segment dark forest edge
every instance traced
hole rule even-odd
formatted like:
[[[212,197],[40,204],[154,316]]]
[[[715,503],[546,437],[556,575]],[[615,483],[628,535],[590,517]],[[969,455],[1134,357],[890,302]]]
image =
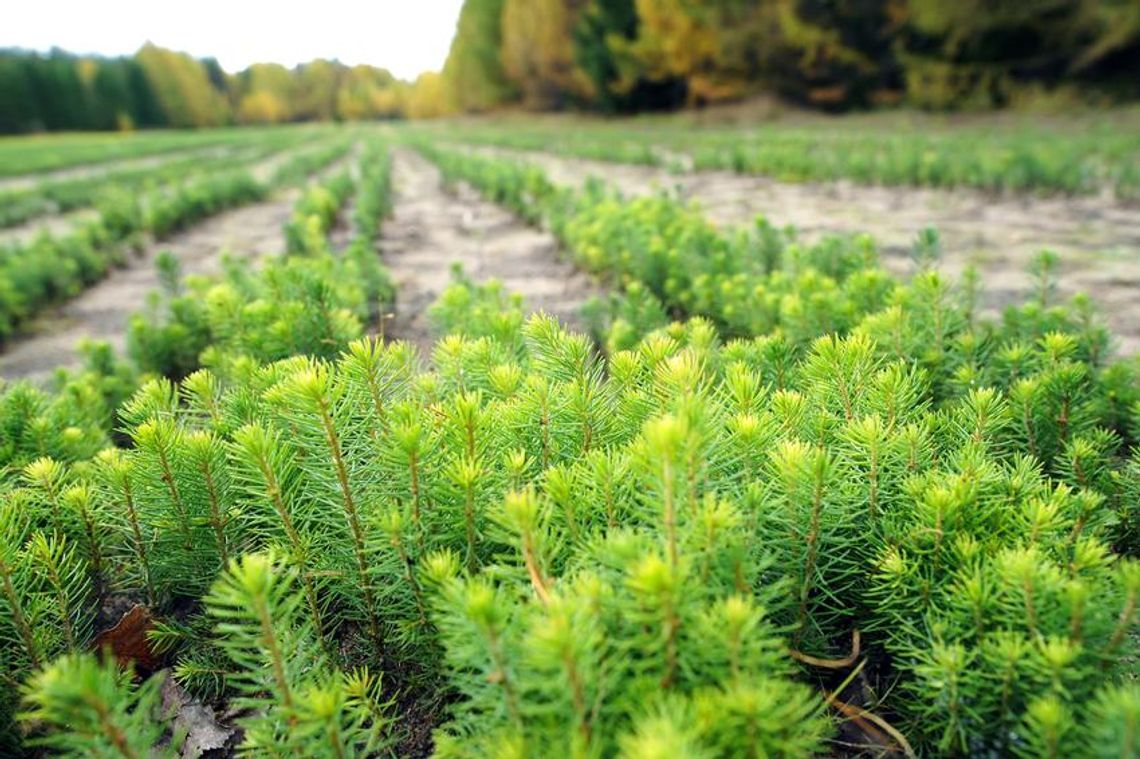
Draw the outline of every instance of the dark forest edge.
[[[400,81],[385,69],[318,60],[290,69],[278,64],[256,64],[236,74],[225,72],[214,58],[199,59],[149,44],[130,57],[108,58],[10,50],[0,51],[0,133],[202,126],[394,118],[426,118],[520,106],[527,109],[628,113],[698,107],[768,94],[795,105],[830,111],[905,106],[937,111],[984,110],[1006,107],[1063,111],[1140,99],[1140,6],[1126,0],[1033,0],[1012,5],[970,0],[950,4],[936,0],[871,0],[853,5],[790,0],[465,0],[443,72],[422,74],[415,82]]]
[[[1058,101],[1132,100],[1140,94],[1140,12],[1135,4],[1116,0],[1032,0],[1015,4],[968,0],[948,4],[940,0],[873,0],[857,3],[824,3],[802,0],[465,0],[452,48],[442,74],[446,105],[458,111],[481,111],[516,102],[538,110],[571,106],[607,112],[658,110],[735,100],[754,93],[774,94],[790,102],[831,111],[901,104],[936,110],[983,109]]]

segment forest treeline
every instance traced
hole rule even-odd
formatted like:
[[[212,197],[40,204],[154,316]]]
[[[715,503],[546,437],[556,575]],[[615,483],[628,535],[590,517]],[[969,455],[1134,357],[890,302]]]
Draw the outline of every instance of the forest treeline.
[[[1124,0],[465,0],[443,78],[444,107],[462,111],[483,111],[508,102],[539,109],[574,107],[620,112],[695,106],[764,91],[807,106],[836,109],[903,103],[929,109],[993,108],[1051,96],[1123,100],[1140,97],[1140,1]]]
[[[131,57],[108,58],[0,49],[0,132],[214,126],[228,124],[429,117],[515,106],[539,110],[570,108],[617,113],[699,106],[766,92],[802,106],[838,110],[900,104],[936,110],[993,108],[1034,103],[1111,102],[1140,99],[1140,0],[630,0],[465,0],[443,72],[422,74],[414,83],[398,80],[384,69],[319,60],[290,69],[278,64],[257,64],[233,75],[213,61],[147,44]]]
[[[318,60],[290,69],[278,64],[256,64],[235,74],[225,72],[215,59],[201,59],[148,44],[132,56],[110,58],[74,55],[58,50],[46,54],[19,50],[0,50],[0,133],[66,130],[104,130],[155,127],[202,127],[223,125],[387,118],[420,114],[412,85],[393,77],[388,71],[370,66],[348,66],[332,61]]]

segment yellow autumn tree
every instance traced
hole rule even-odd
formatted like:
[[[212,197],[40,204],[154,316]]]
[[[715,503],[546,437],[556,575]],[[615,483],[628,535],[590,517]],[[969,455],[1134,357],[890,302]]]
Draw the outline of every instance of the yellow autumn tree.
[[[288,121],[293,118],[292,104],[294,85],[294,75],[290,70],[279,64],[254,64],[237,76],[237,118],[242,123],[272,124]]]
[[[507,79],[521,92],[524,101],[528,106],[541,108],[562,106],[569,97],[590,98],[593,86],[575,64],[573,29],[581,10],[587,4],[582,0],[505,0],[502,18],[502,66]]]
[[[445,115],[449,112],[445,83],[441,74],[434,72],[428,72],[420,75],[412,86],[407,105],[407,113],[410,118],[419,119],[435,118]]]
[[[172,126],[212,126],[225,123],[229,116],[229,105],[224,94],[214,87],[202,62],[186,54],[164,49],[149,43],[141,48],[136,56],[136,60],[142,68],[152,90],[155,94],[168,124]]]
[[[705,99],[711,101],[733,97],[761,84],[783,50],[781,36],[780,8],[789,0],[714,0],[695,4],[701,23],[715,32],[715,50],[711,72],[697,75],[705,80],[698,81],[696,90],[706,87]]]
[[[513,98],[514,94],[503,70],[501,51],[504,0],[465,0],[460,13],[455,34],[443,70],[448,100],[455,109],[467,112],[485,111]]]
[[[718,100],[735,93],[722,93],[723,85],[718,76],[717,62],[719,43],[717,32],[708,15],[685,0],[635,0],[639,23],[637,36],[631,40],[615,38],[612,42],[621,74],[617,84],[619,90],[632,88],[640,78],[655,81],[681,79],[687,83],[690,100]]]
[[[285,105],[278,96],[267,90],[261,90],[247,94],[243,97],[238,107],[237,116],[239,122],[245,124],[270,124],[281,123],[287,119],[287,110]]]
[[[353,66],[346,72],[336,97],[336,113],[338,118],[346,120],[360,120],[382,118],[394,118],[402,115],[402,96],[398,93],[402,85],[386,70],[364,65]]]
[[[294,74],[292,107],[294,119],[328,121],[334,118],[336,111],[337,92],[347,71],[346,67],[341,64],[324,60],[315,60],[298,67]]]
[[[391,85],[381,89],[372,96],[372,105],[378,118],[391,119],[402,118],[407,115],[408,102],[411,88],[407,83],[400,81],[394,81]]]

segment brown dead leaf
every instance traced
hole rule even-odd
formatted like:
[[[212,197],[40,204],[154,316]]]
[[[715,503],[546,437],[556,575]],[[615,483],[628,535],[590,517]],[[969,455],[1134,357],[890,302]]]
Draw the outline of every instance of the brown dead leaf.
[[[153,650],[146,634],[153,628],[153,618],[148,607],[136,603],[119,621],[115,626],[97,636],[95,643],[97,650],[109,650],[120,665],[134,664],[137,670],[152,672],[158,669],[162,660]]]

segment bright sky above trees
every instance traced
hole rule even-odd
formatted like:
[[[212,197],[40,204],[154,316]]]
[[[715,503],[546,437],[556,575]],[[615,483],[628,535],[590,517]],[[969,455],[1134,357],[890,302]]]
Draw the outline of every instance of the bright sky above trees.
[[[21,47],[39,50],[60,47],[75,53],[132,54],[146,41],[201,57],[216,57],[226,70],[235,71],[257,62],[275,62],[292,65],[317,58],[335,58],[347,64],[370,64],[386,68],[399,78],[413,79],[422,72],[441,69],[454,33],[461,0],[322,0],[318,3],[295,3],[265,0],[204,0],[176,3],[151,0],[38,0],[7,12],[0,28],[0,47]]]

